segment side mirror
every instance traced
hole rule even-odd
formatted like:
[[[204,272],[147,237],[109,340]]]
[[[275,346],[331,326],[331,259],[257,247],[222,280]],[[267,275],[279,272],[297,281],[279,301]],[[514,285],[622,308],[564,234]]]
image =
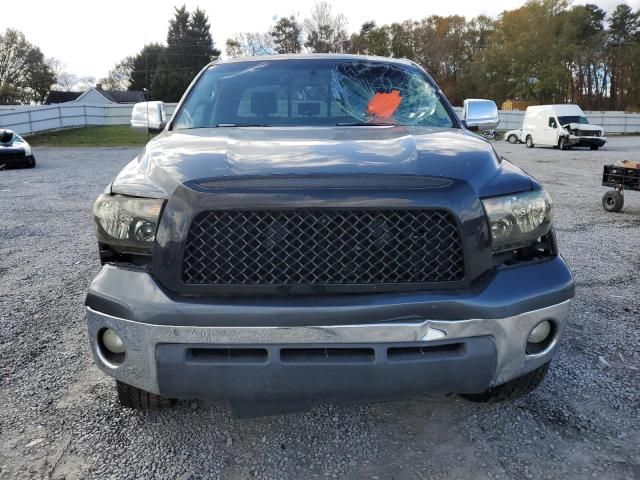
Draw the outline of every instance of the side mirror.
[[[164,103],[160,101],[151,101],[147,102],[142,102],[135,104],[133,108],[130,123],[133,130],[140,131],[158,133],[162,131],[166,125],[166,116],[164,108]]]
[[[463,121],[467,129],[474,131],[479,131],[495,129],[499,123],[499,119],[498,108],[494,101],[481,99],[468,99],[464,101]]]

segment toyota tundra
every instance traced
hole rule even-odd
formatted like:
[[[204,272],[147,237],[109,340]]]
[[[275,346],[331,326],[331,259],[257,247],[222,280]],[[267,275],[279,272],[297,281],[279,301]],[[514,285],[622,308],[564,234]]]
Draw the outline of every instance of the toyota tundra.
[[[493,101],[468,100],[460,119],[436,83],[420,66],[408,60],[346,55],[284,55],[212,62],[198,74],[162,131],[122,170],[92,206],[102,266],[85,297],[88,333],[96,365],[116,380],[119,400],[123,406],[145,409],[165,407],[175,399],[209,399],[227,402],[236,416],[260,415],[307,409],[318,403],[369,402],[453,392],[473,401],[496,401],[522,396],[541,384],[563,333],[574,288],[571,273],[557,250],[551,197],[535,179],[496,153],[491,143],[472,132],[497,126],[498,112]]]

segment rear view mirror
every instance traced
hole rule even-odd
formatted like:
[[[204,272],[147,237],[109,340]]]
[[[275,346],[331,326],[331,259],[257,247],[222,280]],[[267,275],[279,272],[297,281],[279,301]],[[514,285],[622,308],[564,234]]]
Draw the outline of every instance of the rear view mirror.
[[[155,133],[161,132],[166,125],[166,116],[164,108],[164,103],[160,101],[150,101],[135,104],[133,108],[130,122],[133,129],[137,131],[147,131]]]
[[[466,128],[472,131],[478,131],[489,130],[497,128],[499,120],[498,108],[494,101],[481,99],[468,99],[464,101],[463,120]]]

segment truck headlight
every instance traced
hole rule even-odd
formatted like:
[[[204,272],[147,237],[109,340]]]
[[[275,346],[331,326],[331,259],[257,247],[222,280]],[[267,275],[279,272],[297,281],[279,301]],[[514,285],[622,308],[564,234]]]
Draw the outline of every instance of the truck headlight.
[[[487,215],[491,231],[492,241],[492,247],[494,251],[504,251],[530,245],[536,240],[549,232],[553,218],[553,208],[551,198],[544,189],[527,192],[483,199],[484,208]]]
[[[150,254],[155,238],[158,223],[164,200],[130,197],[119,195],[105,195],[98,197],[93,207],[93,213],[98,241],[107,244],[120,253]]]

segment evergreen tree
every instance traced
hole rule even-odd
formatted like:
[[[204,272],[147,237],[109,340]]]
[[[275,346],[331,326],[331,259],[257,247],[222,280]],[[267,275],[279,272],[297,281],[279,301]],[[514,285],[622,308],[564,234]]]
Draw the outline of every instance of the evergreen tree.
[[[634,12],[627,4],[619,4],[609,18],[608,46],[608,52],[610,72],[609,93],[609,107],[612,111],[624,107],[626,94],[625,85],[638,80],[635,79],[628,80],[629,72],[637,58],[633,58],[638,52],[636,40],[640,35],[640,12]]]
[[[198,8],[192,14],[183,6],[175,9],[174,18],[170,20],[166,50],[160,54],[158,67],[154,75],[151,88],[151,97],[169,102],[174,102],[178,101],[196,74],[209,62],[219,57],[220,51],[215,48],[206,14]]]
[[[199,66],[203,66],[216,59],[220,56],[220,51],[214,47],[214,42],[211,34],[209,21],[207,16],[203,10],[197,8],[191,15],[187,33],[191,47],[189,51],[190,56],[189,60],[192,65]]]
[[[298,53],[302,50],[301,33],[301,29],[293,16],[281,18],[277,21],[273,29],[270,33],[273,39],[277,53],[281,54],[294,53]]]
[[[160,58],[166,48],[161,43],[152,43],[144,46],[142,50],[132,59],[132,70],[130,74],[129,86],[129,90],[141,90],[145,89],[150,90],[151,84],[159,64]]]

